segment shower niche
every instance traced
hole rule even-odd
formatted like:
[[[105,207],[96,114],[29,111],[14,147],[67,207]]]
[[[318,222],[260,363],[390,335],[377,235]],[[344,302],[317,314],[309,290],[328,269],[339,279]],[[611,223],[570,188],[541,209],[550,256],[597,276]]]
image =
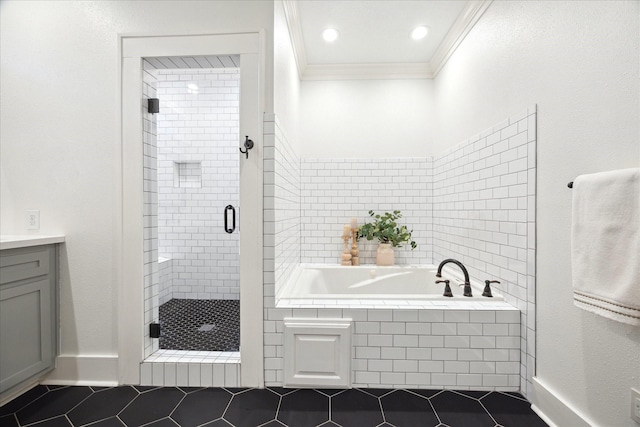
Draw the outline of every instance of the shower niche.
[[[145,358],[158,350],[226,352],[239,352],[240,334],[240,227],[229,233],[226,224],[229,206],[234,207],[233,213],[239,212],[240,189],[239,172],[240,71],[239,56],[223,56],[182,58],[146,58],[143,67],[143,97],[158,98],[160,104],[158,114],[143,110],[144,125],[145,269],[145,324],[160,323],[160,336],[157,340],[145,335]]]

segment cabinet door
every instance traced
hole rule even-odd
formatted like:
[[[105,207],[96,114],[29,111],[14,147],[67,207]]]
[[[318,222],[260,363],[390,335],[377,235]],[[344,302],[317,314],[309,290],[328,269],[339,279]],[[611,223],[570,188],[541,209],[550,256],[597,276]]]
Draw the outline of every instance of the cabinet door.
[[[22,285],[0,288],[0,355],[0,393],[51,366],[53,358],[52,349],[51,300],[50,278],[44,277]]]

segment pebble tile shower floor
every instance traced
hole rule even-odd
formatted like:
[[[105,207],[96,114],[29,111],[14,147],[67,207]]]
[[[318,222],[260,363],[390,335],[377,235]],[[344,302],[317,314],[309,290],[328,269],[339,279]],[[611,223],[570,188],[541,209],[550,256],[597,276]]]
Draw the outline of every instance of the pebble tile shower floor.
[[[123,386],[114,388],[41,386],[31,390],[0,408],[0,427],[32,426],[37,427],[86,426],[105,427],[141,427],[209,426],[214,427],[314,427],[414,427],[418,426],[439,427],[544,427],[548,426],[531,410],[529,403],[520,394],[479,391],[358,389],[340,390],[285,389],[281,388],[257,389],[200,388]]]
[[[238,351],[240,340],[240,300],[207,300],[185,299],[171,299],[159,307],[159,317],[162,330],[159,343],[160,349],[205,351]]]

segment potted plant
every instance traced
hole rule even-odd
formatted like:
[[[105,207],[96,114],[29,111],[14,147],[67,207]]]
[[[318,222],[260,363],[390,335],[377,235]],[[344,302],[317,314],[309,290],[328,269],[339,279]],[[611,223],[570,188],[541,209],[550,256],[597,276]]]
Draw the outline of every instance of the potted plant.
[[[411,239],[413,230],[408,230],[405,225],[400,226],[397,221],[403,216],[399,210],[394,210],[392,213],[386,212],[383,215],[377,214],[370,209],[369,214],[373,218],[373,223],[366,223],[358,228],[358,238],[364,237],[368,240],[378,239],[379,245],[376,256],[376,264],[383,266],[394,265],[394,247],[401,247],[403,243],[409,243],[413,251],[417,246],[416,242]]]

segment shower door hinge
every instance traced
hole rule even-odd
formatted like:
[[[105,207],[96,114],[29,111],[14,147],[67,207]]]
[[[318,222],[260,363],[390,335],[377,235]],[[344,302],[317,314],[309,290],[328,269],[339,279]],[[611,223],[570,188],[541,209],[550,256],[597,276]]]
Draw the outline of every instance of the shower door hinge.
[[[159,338],[161,333],[161,327],[159,323],[150,323],[149,328],[149,334],[151,338]]]

